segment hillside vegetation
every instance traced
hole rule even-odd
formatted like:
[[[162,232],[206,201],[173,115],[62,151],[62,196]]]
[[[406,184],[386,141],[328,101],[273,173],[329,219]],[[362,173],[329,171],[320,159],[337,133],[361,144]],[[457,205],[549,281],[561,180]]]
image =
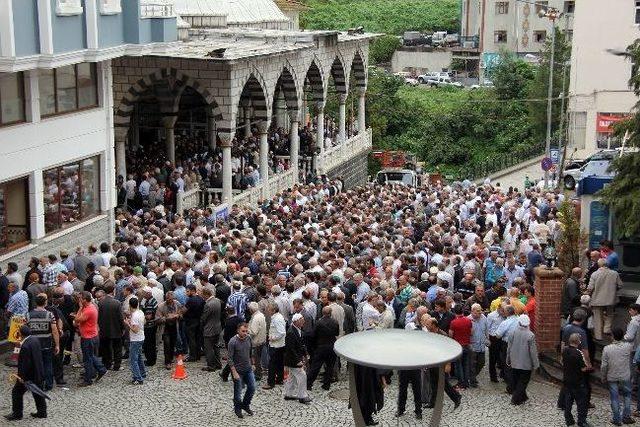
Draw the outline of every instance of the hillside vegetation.
[[[362,25],[367,32],[401,35],[404,31],[413,30],[425,32],[429,31],[444,30],[451,32],[457,32],[459,27],[459,0],[302,0],[310,9],[301,15],[301,27],[308,29],[321,29],[344,30]]]

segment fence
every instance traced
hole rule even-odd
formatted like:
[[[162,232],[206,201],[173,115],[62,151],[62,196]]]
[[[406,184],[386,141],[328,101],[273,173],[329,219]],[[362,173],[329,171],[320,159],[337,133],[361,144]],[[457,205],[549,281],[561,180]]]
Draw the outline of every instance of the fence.
[[[170,18],[175,16],[174,5],[173,1],[163,0],[148,0],[146,1],[142,1],[140,5],[141,10],[140,10],[142,18]]]
[[[545,153],[545,144],[543,142],[516,149],[507,153],[488,157],[484,160],[475,164],[461,169],[456,176],[457,179],[462,180],[466,179],[473,180],[484,178],[498,171],[503,170],[541,155]]]

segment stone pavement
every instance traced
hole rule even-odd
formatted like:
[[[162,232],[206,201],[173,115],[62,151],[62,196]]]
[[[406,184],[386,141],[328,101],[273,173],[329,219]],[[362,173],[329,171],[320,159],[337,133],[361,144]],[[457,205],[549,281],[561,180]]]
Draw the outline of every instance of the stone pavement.
[[[75,385],[81,369],[68,368],[66,372],[70,387],[66,389],[56,387],[51,393],[53,400],[49,402],[49,418],[43,421],[30,419],[29,413],[35,410],[32,396],[25,395],[25,419],[10,424],[17,426],[152,426],[199,426],[203,425],[275,427],[280,426],[353,426],[351,412],[347,408],[347,381],[342,381],[333,385],[330,392],[323,391],[318,383],[314,386],[313,403],[307,406],[294,401],[283,401],[281,385],[269,391],[258,388],[252,407],[256,415],[239,420],[235,416],[232,409],[232,382],[223,383],[217,373],[201,372],[202,363],[186,363],[188,378],[182,381],[171,380],[169,371],[160,366],[152,367],[143,386],[129,385],[130,375],[128,364],[123,363],[124,370],[117,372],[109,371],[99,384],[80,390]],[[530,401],[519,407],[511,406],[503,385],[489,383],[486,369],[480,374],[480,388],[464,391],[461,407],[454,411],[450,400],[446,396],[442,425],[448,427],[475,426],[507,427],[564,426],[563,414],[555,408],[558,388],[539,379],[533,380],[528,389]],[[398,419],[394,417],[397,394],[397,375],[386,393],[385,406],[380,417],[381,425],[390,426],[426,425],[432,411],[424,409],[424,421],[420,425],[413,415],[412,397],[410,391],[406,415]],[[610,412],[608,400],[600,396],[594,396],[595,410],[590,410],[589,419],[594,426],[608,425]],[[0,369],[0,415],[10,413],[10,385],[6,379],[11,370],[3,365]],[[9,425],[4,419],[0,419],[0,425]]]

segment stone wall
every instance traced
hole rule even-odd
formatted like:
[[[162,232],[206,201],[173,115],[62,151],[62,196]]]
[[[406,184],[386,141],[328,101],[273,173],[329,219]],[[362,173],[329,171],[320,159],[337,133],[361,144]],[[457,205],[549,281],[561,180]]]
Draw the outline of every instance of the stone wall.
[[[105,242],[112,243],[114,236],[112,229],[112,213],[100,215],[82,223],[46,237],[15,251],[8,257],[4,258],[0,258],[0,261],[4,267],[9,262],[14,262],[18,263],[19,269],[23,274],[28,268],[28,263],[31,257],[40,257],[54,254],[59,257],[60,250],[67,250],[72,257],[75,252],[75,248],[79,246],[85,250],[92,244],[99,246],[100,243]]]
[[[331,179],[342,178],[346,189],[349,189],[359,185],[363,185],[367,183],[368,175],[368,157],[369,151],[364,151],[338,166],[328,171],[327,172],[327,176]]]

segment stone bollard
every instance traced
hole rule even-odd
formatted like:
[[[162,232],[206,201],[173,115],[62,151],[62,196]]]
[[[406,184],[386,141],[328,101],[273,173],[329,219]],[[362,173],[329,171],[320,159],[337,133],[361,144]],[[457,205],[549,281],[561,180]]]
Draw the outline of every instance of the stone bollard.
[[[536,313],[535,320],[535,332],[538,350],[541,353],[555,353],[560,340],[562,291],[565,278],[564,272],[558,268],[549,269],[544,266],[536,268],[534,272],[535,276]]]

